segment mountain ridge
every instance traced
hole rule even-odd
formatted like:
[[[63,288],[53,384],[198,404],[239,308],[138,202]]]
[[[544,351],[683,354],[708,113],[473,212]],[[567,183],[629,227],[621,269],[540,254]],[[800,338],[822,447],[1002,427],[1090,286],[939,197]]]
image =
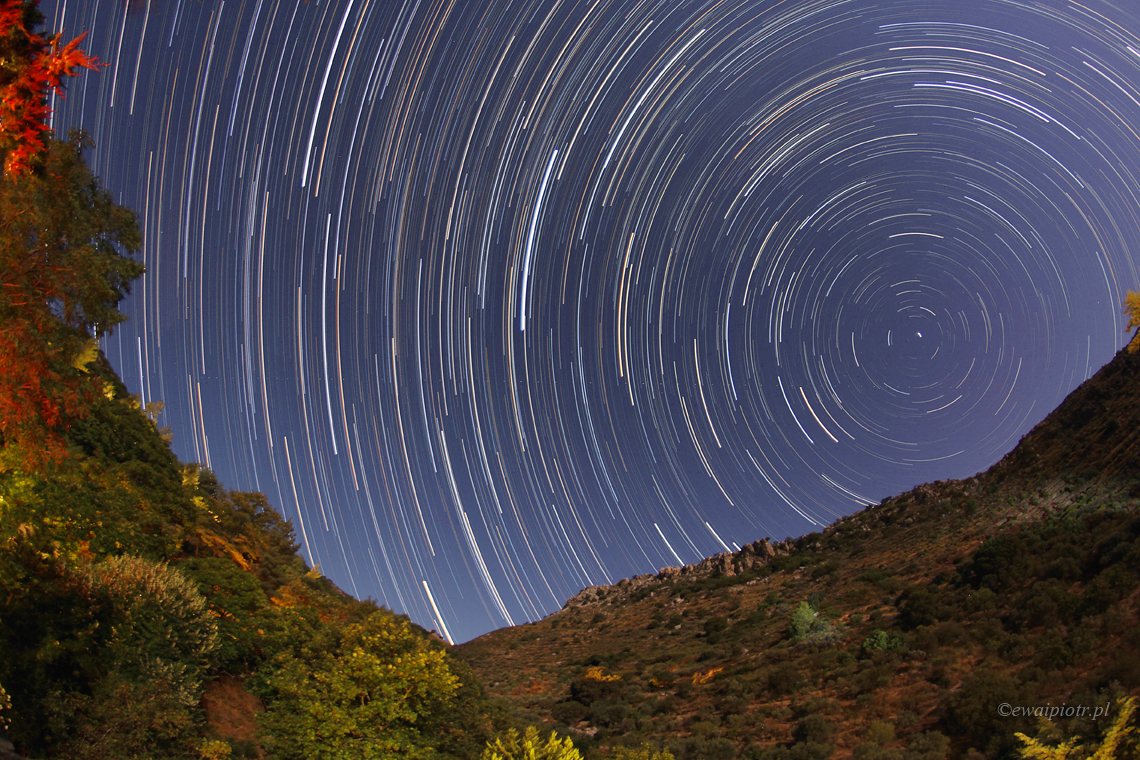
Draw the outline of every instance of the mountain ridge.
[[[1012,756],[1015,730],[1034,731],[1032,723],[992,720],[997,691],[1054,700],[1078,693],[1135,693],[1140,686],[1140,664],[1130,652],[1139,651],[1137,575],[1121,558],[1140,560],[1140,405],[1135,391],[1140,355],[1123,349],[989,468],[969,478],[923,484],[841,519],[819,532],[781,541],[766,539],[686,565],[581,590],[558,611],[535,623],[495,631],[456,647],[489,690],[521,713],[572,733],[577,741],[601,751],[646,740],[663,742],[680,758],[718,757],[731,752],[748,757],[842,756],[875,748],[901,757]],[[807,644],[790,632],[804,604],[820,625],[817,643]],[[1051,665],[1036,649],[1066,653]],[[1049,613],[1029,620],[1020,610],[1039,607]],[[865,735],[873,723],[892,737]],[[823,715],[833,730],[814,731]],[[1108,648],[1089,649],[1089,637]]]
[[[909,496],[919,503],[938,497],[939,490],[989,478],[1002,479],[1011,469],[1023,473],[1058,465],[1057,448],[1053,443],[1058,434],[1058,425],[1068,429],[1081,428],[1099,418],[1108,416],[1108,422],[1094,430],[1095,436],[1101,439],[1121,432],[1119,423],[1114,420],[1116,409],[1106,410],[1104,406],[1118,396],[1105,392],[1105,386],[1115,387],[1128,381],[1128,373],[1140,370],[1139,354],[1126,346],[1097,372],[1070,392],[1054,410],[1022,436],[1013,448],[987,469],[965,478],[945,479],[924,483],[838,519],[823,529],[823,535],[861,514]],[[655,580],[693,579],[715,577],[730,577],[762,567],[776,558],[794,552],[800,539],[818,534],[814,532],[798,538],[790,537],[779,540],[766,536],[750,542],[736,551],[715,553],[692,563],[662,567],[656,572],[638,574],[612,583],[586,586],[566,601],[560,609],[588,606],[603,600],[613,592],[636,590]],[[1136,425],[1124,431],[1120,442],[1104,461],[1099,461],[1099,479],[1116,472],[1140,470],[1140,419],[1135,419]]]

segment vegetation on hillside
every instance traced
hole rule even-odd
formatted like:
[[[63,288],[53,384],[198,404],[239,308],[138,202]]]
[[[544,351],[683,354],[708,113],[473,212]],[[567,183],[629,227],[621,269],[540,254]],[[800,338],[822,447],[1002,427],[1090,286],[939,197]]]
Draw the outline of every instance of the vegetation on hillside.
[[[25,756],[74,758],[377,757],[475,757],[492,732],[489,711],[470,670],[438,640],[399,615],[350,598],[300,560],[291,527],[260,494],[228,492],[207,469],[179,464],[153,419],[127,391],[98,351],[96,339],[123,319],[117,305],[142,268],[130,254],[140,241],[133,213],[115,204],[83,162],[84,136],[58,140],[45,129],[46,95],[78,66],[95,66],[74,42],[64,46],[38,33],[35,3],[1,0],[0,5],[0,164],[0,425],[0,739]]]
[[[506,697],[522,714],[566,732],[587,757],[608,757],[617,748],[659,741],[678,758],[826,758],[834,755],[873,758],[1021,757],[1030,736],[1039,750],[1070,747],[1069,758],[1140,756],[1135,736],[1113,722],[1128,695],[1140,693],[1140,401],[1135,391],[1140,354],[1125,350],[987,473],[964,481],[926,485],[840,521],[823,532],[779,544],[758,564],[752,555],[701,563],[702,572],[668,572],[592,592],[540,623],[490,633],[458,648],[493,693]],[[1062,711],[1044,720],[1028,707],[1085,705],[1088,714]]]

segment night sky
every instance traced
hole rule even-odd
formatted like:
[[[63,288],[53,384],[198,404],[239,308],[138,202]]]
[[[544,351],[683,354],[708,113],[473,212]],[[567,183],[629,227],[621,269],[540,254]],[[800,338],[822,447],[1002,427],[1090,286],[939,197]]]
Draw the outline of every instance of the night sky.
[[[1125,342],[1122,293],[1140,285],[1140,15],[1134,0],[760,0],[749,2],[485,0],[42,0],[49,29],[90,30],[88,48],[112,65],[73,82],[57,106],[56,128],[83,125],[97,142],[88,159],[117,199],[140,214],[147,271],[126,305],[129,318],[104,344],[125,382],[147,402],[162,400],[179,456],[207,464],[229,488],[262,491],[294,524],[303,556],[348,591],[391,607],[456,641],[548,614],[582,587],[692,561],[763,537],[797,536],[923,481],[970,475],[990,465]]]

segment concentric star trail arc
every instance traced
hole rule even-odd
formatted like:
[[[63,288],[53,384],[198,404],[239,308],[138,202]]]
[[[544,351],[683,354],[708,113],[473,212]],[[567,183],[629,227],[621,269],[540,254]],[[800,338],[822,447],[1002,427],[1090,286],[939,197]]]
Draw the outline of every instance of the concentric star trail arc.
[[[303,556],[348,590],[388,605],[456,640],[547,614],[579,589],[771,537],[797,535],[922,481],[969,475],[991,463],[1124,342],[1121,295],[1140,280],[1140,15],[1122,2],[1053,0],[748,0],[510,0],[230,0],[226,2],[46,0],[49,25],[92,32],[86,42],[110,67],[76,81],[55,105],[58,129],[83,124],[97,143],[88,157],[105,184],[141,217],[147,273],[126,304],[130,317],[104,344],[109,357],[144,403],[161,399],[181,457],[210,465],[229,488],[262,490],[295,525]]]

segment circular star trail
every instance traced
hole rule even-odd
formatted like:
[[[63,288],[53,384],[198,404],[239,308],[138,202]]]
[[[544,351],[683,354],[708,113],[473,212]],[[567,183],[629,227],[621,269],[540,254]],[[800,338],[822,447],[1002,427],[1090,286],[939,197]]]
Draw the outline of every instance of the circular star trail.
[[[382,602],[455,640],[544,615],[581,587],[696,559],[765,536],[798,535],[922,481],[969,475],[991,464],[1123,343],[1122,292],[1140,282],[1140,20],[1130,5],[1099,0],[759,0],[754,2],[342,0],[119,1],[45,0],[49,23],[79,32],[110,68],[75,82],[57,106],[57,126],[84,125],[95,139],[90,161],[117,198],[141,215],[146,270],[105,350],[143,402],[161,400],[180,455],[209,465],[229,487],[264,491],[294,524],[304,555],[350,592]]]

